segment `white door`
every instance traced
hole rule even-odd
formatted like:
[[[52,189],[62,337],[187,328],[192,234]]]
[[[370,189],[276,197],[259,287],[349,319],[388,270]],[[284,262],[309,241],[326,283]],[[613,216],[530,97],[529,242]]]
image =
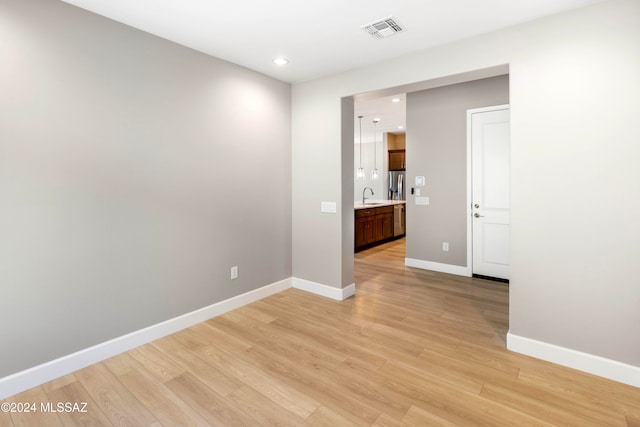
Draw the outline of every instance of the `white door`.
[[[509,279],[510,249],[510,118],[508,105],[493,108],[470,110],[472,189],[471,205],[472,223],[472,270],[473,274],[505,279]]]

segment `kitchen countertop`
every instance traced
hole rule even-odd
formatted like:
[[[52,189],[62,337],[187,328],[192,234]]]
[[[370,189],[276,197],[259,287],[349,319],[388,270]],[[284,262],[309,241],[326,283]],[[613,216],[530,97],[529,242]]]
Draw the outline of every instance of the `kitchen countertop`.
[[[367,199],[365,204],[363,206],[362,201],[354,201],[354,206],[355,210],[363,209],[368,208],[374,208],[387,206],[391,206],[399,204],[406,204],[406,200],[383,200]]]

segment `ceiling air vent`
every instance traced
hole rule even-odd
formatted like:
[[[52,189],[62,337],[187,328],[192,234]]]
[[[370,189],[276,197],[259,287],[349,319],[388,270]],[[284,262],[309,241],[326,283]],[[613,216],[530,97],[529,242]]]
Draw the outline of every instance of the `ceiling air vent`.
[[[404,30],[393,17],[388,17],[369,24],[365,25],[361,27],[363,29],[373,37],[376,39],[382,39],[396,34],[404,31]]]

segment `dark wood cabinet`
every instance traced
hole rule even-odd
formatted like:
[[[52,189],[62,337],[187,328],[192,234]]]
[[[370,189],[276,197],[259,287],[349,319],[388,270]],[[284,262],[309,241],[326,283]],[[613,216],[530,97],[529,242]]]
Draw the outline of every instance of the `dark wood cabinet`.
[[[393,206],[384,206],[380,207],[375,207],[355,210],[355,250],[377,243],[384,241],[393,237]]]
[[[405,170],[406,164],[406,157],[405,150],[404,149],[400,150],[388,150],[388,164],[389,170]]]

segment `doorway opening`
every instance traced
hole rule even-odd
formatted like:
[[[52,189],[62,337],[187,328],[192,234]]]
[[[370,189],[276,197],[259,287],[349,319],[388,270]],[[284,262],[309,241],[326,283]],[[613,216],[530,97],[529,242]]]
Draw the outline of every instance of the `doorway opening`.
[[[343,107],[350,108],[349,112],[343,111],[343,173],[342,177],[343,199],[347,204],[346,193],[355,200],[359,196],[354,188],[356,164],[359,160],[357,141],[357,120],[354,105],[362,99],[372,99],[391,96],[401,92],[406,94],[406,167],[404,180],[406,188],[406,239],[405,266],[472,277],[467,230],[468,213],[466,143],[467,139],[466,110],[494,105],[508,104],[508,66],[501,66],[479,73],[475,72],[362,94],[343,99]],[[354,247],[354,212],[347,212],[345,207],[343,218],[343,240],[349,242],[350,252]],[[345,146],[353,147],[350,151]]]
[[[466,229],[471,213],[468,197],[467,138],[466,112],[471,109],[509,103],[508,70],[507,66],[495,68],[483,75],[472,73],[401,88],[407,94],[406,153],[406,238],[386,243],[354,254],[353,269],[356,292],[365,297],[362,303],[363,310],[372,310],[377,305],[384,306],[387,291],[412,295],[415,290],[441,290],[450,286],[471,292],[487,292],[489,296],[499,294],[503,304],[496,315],[488,315],[485,309],[472,298],[467,301],[472,323],[486,325],[505,342],[508,329],[508,286],[472,277],[471,235]],[[343,201],[346,194],[357,197],[353,183],[357,149],[346,150],[346,145],[353,147],[354,122],[354,103],[361,97],[373,97],[400,92],[400,88],[391,89],[350,97],[342,103],[350,112],[343,111]],[[343,214],[343,239],[349,242],[351,253],[354,243],[354,213]],[[453,136],[446,133],[453,126],[457,133]]]

